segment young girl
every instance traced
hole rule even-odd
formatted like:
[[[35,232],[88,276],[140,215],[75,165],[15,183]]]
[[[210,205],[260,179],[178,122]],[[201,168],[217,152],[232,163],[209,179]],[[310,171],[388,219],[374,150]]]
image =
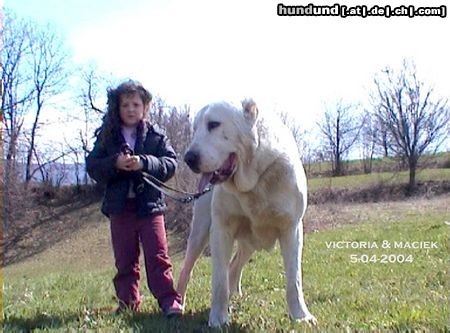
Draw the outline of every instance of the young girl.
[[[108,107],[103,124],[96,132],[97,139],[93,149],[86,160],[87,171],[92,178],[99,183],[104,183],[106,187],[102,208],[103,213],[110,218],[112,242],[117,273],[113,280],[119,303],[118,312],[127,308],[137,312],[142,301],[139,289],[140,272],[139,259],[141,241],[144,254],[148,287],[157,300],[161,309],[166,316],[182,315],[181,296],[174,290],[171,263],[168,252],[163,213],[166,207],[162,193],[143,181],[141,171],[145,171],[164,182],[170,179],[174,174],[177,166],[176,155],[167,138],[157,126],[150,123],[148,119],[152,96],[139,82],[127,81],[108,91]],[[123,150],[125,144],[134,150],[134,154]]]

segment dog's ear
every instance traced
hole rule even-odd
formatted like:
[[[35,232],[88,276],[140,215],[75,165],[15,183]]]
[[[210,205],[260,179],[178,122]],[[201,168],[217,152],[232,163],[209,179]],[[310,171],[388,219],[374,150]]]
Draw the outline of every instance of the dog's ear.
[[[253,126],[255,124],[258,117],[258,113],[259,113],[257,106],[253,99],[249,98],[251,99],[246,99],[242,101],[242,104],[244,116],[247,121]]]

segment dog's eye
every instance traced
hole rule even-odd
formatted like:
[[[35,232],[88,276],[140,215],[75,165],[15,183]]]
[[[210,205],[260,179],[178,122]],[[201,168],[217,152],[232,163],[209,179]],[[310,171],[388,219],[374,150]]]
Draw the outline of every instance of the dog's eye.
[[[209,123],[208,121],[207,128],[208,126],[208,131],[211,131],[216,128],[220,126],[221,124],[220,122],[214,121],[210,121]]]

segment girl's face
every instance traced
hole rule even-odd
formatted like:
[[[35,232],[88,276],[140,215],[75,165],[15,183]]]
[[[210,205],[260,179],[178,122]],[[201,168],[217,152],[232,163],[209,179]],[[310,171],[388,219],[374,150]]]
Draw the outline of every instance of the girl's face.
[[[143,118],[145,113],[148,109],[150,105],[144,105],[141,97],[137,94],[132,94],[130,95],[121,95],[120,98],[119,112],[121,120],[123,125],[127,127],[136,127]]]

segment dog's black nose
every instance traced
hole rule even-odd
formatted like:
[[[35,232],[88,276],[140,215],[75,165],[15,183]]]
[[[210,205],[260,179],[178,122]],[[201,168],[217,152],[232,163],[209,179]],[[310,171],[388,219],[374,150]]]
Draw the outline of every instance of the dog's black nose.
[[[199,154],[193,151],[189,151],[185,154],[184,159],[184,160],[186,163],[191,169],[193,171],[197,173],[200,172],[199,167],[199,158],[200,160]]]

